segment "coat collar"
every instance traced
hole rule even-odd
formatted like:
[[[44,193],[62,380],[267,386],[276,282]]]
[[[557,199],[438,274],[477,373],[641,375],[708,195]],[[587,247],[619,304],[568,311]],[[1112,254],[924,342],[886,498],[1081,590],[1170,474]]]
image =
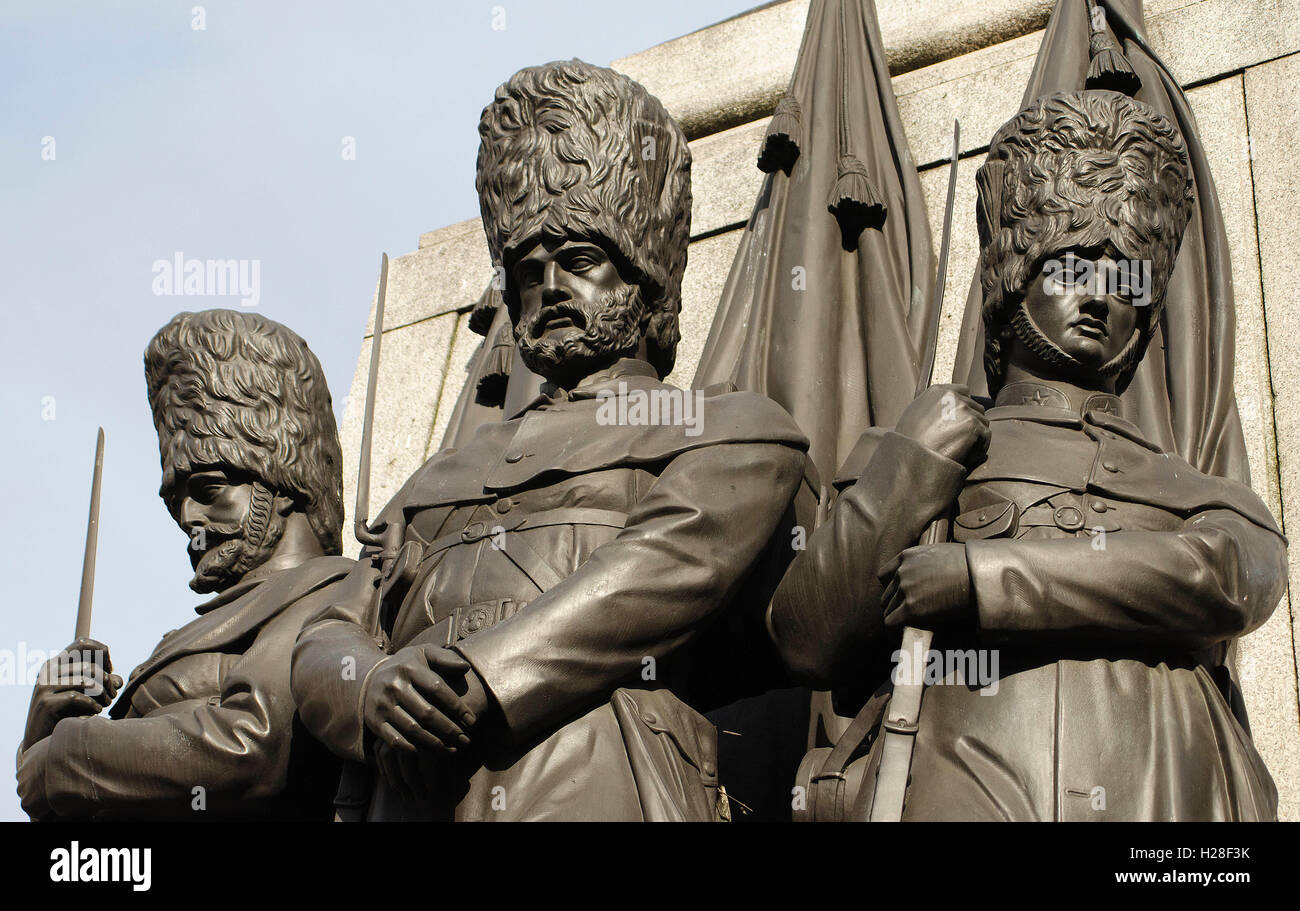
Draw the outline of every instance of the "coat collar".
[[[284,570],[291,569],[313,559],[313,555],[294,553],[271,558],[248,572],[236,583],[207,601],[195,606],[195,613],[203,615],[242,596],[270,577]]]
[[[561,402],[598,398],[599,391],[615,385],[618,380],[630,377],[645,377],[658,380],[657,370],[646,361],[633,358],[622,358],[609,367],[592,373],[581,381],[570,391],[549,382],[543,383],[537,395],[516,411],[506,416],[507,421],[517,418],[533,410],[543,410]]]
[[[1104,428],[1128,439],[1156,453],[1165,453],[1162,448],[1148,440],[1140,428],[1123,417],[1122,401],[1117,396],[1102,392],[1091,393],[1080,401],[1072,402],[1064,392],[1049,385],[1030,382],[1017,382],[1004,387],[987,413],[989,421],[1016,420],[1082,429],[1088,426]]]
[[[246,578],[200,607],[201,616],[180,629],[167,634],[146,661],[134,670],[111,710],[112,717],[123,717],[135,690],[158,669],[185,655],[221,650],[245,637],[306,595],[345,576],[356,563],[342,556],[324,556],[310,559],[293,568],[252,580]]]
[[[1081,417],[1092,411],[1123,418],[1122,402],[1118,396],[1103,392],[1093,392],[1074,402],[1065,391],[1047,384],[1025,381],[1005,385],[999,392],[995,400],[995,407],[1012,406],[1034,406],[1046,408],[1067,410]]]

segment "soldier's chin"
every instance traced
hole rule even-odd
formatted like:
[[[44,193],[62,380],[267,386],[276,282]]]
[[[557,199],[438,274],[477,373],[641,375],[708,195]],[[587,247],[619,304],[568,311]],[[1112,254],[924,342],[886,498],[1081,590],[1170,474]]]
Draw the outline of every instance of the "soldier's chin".
[[[521,358],[531,371],[554,383],[562,385],[583,378],[616,358],[617,353],[614,349],[591,344],[586,337],[572,336],[559,341],[545,339],[535,342],[520,341]]]
[[[244,574],[245,570],[239,569],[248,548],[246,541],[241,538],[234,538],[223,542],[205,552],[198,560],[195,566],[195,574],[189,584],[190,588],[197,593],[204,594],[223,591],[236,583]]]

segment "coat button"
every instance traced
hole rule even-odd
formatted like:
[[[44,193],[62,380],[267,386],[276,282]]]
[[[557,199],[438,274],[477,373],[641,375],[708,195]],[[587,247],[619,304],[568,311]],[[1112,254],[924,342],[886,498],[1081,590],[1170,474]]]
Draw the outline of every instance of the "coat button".
[[[1091,502],[1091,507],[1094,512],[1102,513],[1107,512],[1108,506],[1104,501],[1095,500]]]
[[[1112,462],[1108,461],[1102,463],[1103,470],[1113,473],[1118,473],[1120,470],[1118,466]]]
[[[653,714],[648,712],[643,714],[642,719],[646,724],[652,726],[657,725],[658,721],[657,717]]]
[[[512,464],[521,461],[523,457],[523,453],[517,450],[512,450],[506,454],[505,461]]]
[[[1084,523],[1081,511],[1073,506],[1063,506],[1056,509],[1054,513],[1055,524],[1062,530],[1069,531],[1077,531],[1083,527]]]
[[[513,504],[510,498],[506,497],[499,500],[495,503],[494,508],[497,514],[504,515],[510,511],[513,505]]]

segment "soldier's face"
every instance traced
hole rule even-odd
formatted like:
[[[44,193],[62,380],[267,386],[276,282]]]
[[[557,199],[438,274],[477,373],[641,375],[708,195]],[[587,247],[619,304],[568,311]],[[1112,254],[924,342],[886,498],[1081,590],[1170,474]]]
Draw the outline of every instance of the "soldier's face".
[[[644,348],[644,309],[638,285],[626,283],[618,268],[601,246],[581,238],[545,239],[520,255],[510,275],[517,302],[517,312],[512,313],[516,339],[528,367],[550,380],[563,384],[583,377],[621,357],[634,355]]]
[[[267,502],[260,510],[265,519],[265,527],[256,521],[254,502],[259,496],[274,499],[264,487],[259,495],[253,480],[213,466],[177,476],[173,493],[168,506],[178,524],[188,536],[188,551],[195,575],[190,584],[196,592],[221,591],[238,581],[248,571],[263,562],[271,553],[283,527],[283,517]]]
[[[1134,303],[1134,286],[1128,279],[1128,263],[1122,265],[1109,257],[1089,258],[1082,255],[1068,254],[1059,259],[1049,260],[1025,295],[1024,306],[1035,327],[1051,342],[1084,369],[1096,369],[1108,364],[1122,353],[1131,339],[1137,325],[1138,311]]]

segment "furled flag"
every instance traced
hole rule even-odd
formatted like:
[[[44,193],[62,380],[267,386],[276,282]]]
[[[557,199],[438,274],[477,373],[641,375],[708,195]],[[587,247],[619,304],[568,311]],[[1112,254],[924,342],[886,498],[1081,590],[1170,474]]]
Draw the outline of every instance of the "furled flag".
[[[933,252],[923,196],[894,97],[873,0],[812,0],[790,89],[778,105],[759,154],[758,167],[768,173],[739,246],[693,384],[697,388],[723,383],[767,395],[787,409],[811,440],[810,456],[827,484],[867,427],[892,426],[915,395],[924,353],[934,345]]]

